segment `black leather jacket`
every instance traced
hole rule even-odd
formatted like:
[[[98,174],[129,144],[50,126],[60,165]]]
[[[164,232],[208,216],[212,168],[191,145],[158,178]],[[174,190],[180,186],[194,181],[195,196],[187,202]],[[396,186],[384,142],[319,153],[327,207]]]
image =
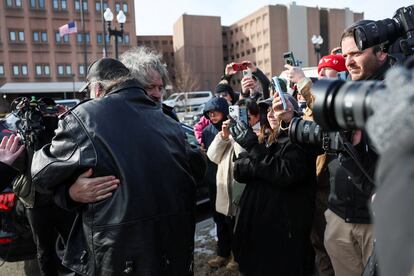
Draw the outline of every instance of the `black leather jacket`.
[[[187,275],[192,273],[194,222],[195,182],[190,170],[188,148],[179,123],[164,115],[161,109],[147,97],[140,84],[134,81],[128,81],[112,90],[107,96],[80,104],[62,117],[53,141],[35,154],[32,169],[33,181],[47,193],[56,193],[61,204],[68,208],[76,206],[68,198],[68,189],[78,175],[88,168],[93,167],[94,176],[114,175],[122,181],[112,197],[97,203],[79,206],[79,214],[76,219],[69,238],[63,264],[82,275]]]

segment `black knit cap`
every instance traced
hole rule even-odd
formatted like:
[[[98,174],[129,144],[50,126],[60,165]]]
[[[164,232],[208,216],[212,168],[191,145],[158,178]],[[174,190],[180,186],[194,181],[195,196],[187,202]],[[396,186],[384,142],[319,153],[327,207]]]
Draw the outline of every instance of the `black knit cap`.
[[[78,92],[84,92],[88,87],[92,80],[115,80],[122,77],[128,76],[129,72],[130,72],[128,68],[126,68],[124,64],[119,61],[115,59],[109,58],[102,58],[93,62],[88,68],[86,83]]]
[[[223,93],[225,92],[229,94],[232,99],[232,103],[235,99],[235,97],[234,92],[232,88],[229,84],[221,82],[216,86],[215,91],[215,95],[220,94],[218,93]]]

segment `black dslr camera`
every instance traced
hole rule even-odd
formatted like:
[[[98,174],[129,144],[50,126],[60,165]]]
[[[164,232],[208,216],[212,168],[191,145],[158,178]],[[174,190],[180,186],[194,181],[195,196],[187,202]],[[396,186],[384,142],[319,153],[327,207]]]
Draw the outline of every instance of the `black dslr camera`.
[[[328,153],[333,151],[333,153],[343,151],[345,150],[343,143],[344,140],[349,141],[351,137],[352,132],[348,131],[326,131],[322,130],[321,126],[316,123],[312,121],[305,120],[298,117],[294,117],[291,122],[289,128],[289,138],[292,143],[305,144],[313,145],[321,148]]]
[[[357,47],[361,50],[377,45],[384,44],[390,45],[399,40],[400,51],[406,56],[411,56],[414,52],[414,5],[406,7],[402,7],[398,9],[392,19],[387,18],[387,19],[371,22],[361,26],[356,27],[354,31],[354,37]]]
[[[54,101],[48,98],[44,98],[37,100],[33,97],[30,101],[27,97],[21,97],[15,99],[12,103],[12,112],[18,119],[16,122],[16,128],[22,139],[23,143],[27,145],[27,147],[32,149],[37,150],[50,140],[53,135],[54,131],[57,127],[58,115],[58,110]]]

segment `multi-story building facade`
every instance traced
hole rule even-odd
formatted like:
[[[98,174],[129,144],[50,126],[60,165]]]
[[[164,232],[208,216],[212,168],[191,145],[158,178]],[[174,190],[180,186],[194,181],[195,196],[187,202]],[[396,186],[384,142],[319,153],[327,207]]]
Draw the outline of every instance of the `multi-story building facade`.
[[[251,61],[269,77],[280,74],[284,69],[283,52],[293,51],[295,58],[301,61],[301,67],[317,66],[317,56],[310,38],[314,35],[321,35],[325,41],[321,46],[321,54],[326,56],[332,48],[339,46],[340,35],[345,28],[363,17],[363,13],[354,13],[348,9],[334,9],[300,6],[293,3],[287,6],[281,5],[271,5],[265,6],[229,26],[220,26],[220,18],[216,17],[185,15],[181,16],[175,23],[173,36],[175,56],[175,64],[185,62],[194,76],[200,79],[200,90],[213,90],[223,72],[225,65],[231,62]],[[241,74],[232,79],[232,84],[235,89],[240,90]]]
[[[119,49],[121,53],[130,47],[136,45],[134,0],[5,0],[0,5],[0,86],[8,87],[12,84],[24,82],[33,84],[46,83],[50,86],[62,87],[62,83],[74,83],[83,81],[86,73],[85,60],[85,52],[88,64],[98,58],[102,57],[104,52],[104,40],[106,39],[108,56],[114,56],[114,37],[105,36],[102,11],[109,7],[115,15],[122,9],[127,19],[124,25],[124,33],[123,40],[119,39]],[[76,21],[78,33],[59,37],[59,27],[71,21]],[[83,27],[81,23],[81,9],[84,13],[85,33],[83,36]],[[115,19],[113,23],[119,30],[119,25]],[[0,93],[5,93],[6,91],[0,89]],[[86,40],[86,50],[83,44]]]

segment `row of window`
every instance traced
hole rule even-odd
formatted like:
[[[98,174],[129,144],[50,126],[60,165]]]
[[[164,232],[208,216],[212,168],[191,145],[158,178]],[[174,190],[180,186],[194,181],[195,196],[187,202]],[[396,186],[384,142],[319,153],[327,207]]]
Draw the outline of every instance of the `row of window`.
[[[68,0],[52,0],[52,6],[53,10],[58,11],[68,11]],[[28,0],[29,7],[32,9],[38,9],[42,10],[45,9],[45,0]],[[6,0],[6,7],[13,8],[21,8],[23,4],[23,0]],[[128,3],[116,2],[114,7],[117,14],[121,9],[127,14],[129,10]],[[80,12],[81,8],[81,0],[74,0],[74,5],[76,12]],[[99,1],[95,1],[95,11],[100,13],[101,9],[101,1],[97,0]],[[88,0],[83,0],[83,11],[88,12]],[[103,1],[103,11],[108,7],[108,3]]]
[[[25,32],[22,30],[9,30],[9,38],[10,42],[18,42],[20,43],[25,42]],[[33,42],[46,43],[48,40],[47,31],[33,31],[32,38]],[[55,43],[69,43],[69,36],[67,35],[61,37],[58,31],[55,32]],[[129,44],[130,42],[130,38],[129,34],[124,34],[123,40],[119,36],[118,39],[118,43]],[[76,43],[83,43],[84,36],[80,33],[76,33]],[[103,44],[103,33],[97,33],[97,44]],[[90,35],[88,31],[85,35],[86,44],[90,44]],[[106,36],[106,40],[109,44],[110,40],[109,35]]]
[[[72,68],[72,64],[57,64],[56,69],[57,75],[61,77],[64,76],[68,77],[73,77]],[[25,77],[28,76],[28,68],[27,64],[15,64],[11,66],[11,71],[13,76],[21,76]],[[50,76],[50,65],[46,64],[35,64],[34,69],[35,75],[39,77],[46,77]],[[85,68],[83,64],[78,64],[78,71],[79,75],[85,75]],[[0,64],[0,77],[5,75],[4,65]]]
[[[260,24],[262,20],[262,22],[267,23],[268,14],[267,13],[260,16],[255,19],[252,19],[250,22],[250,28],[253,28],[255,21],[257,26],[259,24]],[[230,35],[232,35],[235,33],[242,32],[243,30],[243,26],[239,26],[241,27],[235,27],[234,29],[230,29]],[[244,29],[246,32],[249,26],[249,23],[245,23],[244,25]],[[225,32],[221,33],[224,35],[227,35],[227,33]]]

